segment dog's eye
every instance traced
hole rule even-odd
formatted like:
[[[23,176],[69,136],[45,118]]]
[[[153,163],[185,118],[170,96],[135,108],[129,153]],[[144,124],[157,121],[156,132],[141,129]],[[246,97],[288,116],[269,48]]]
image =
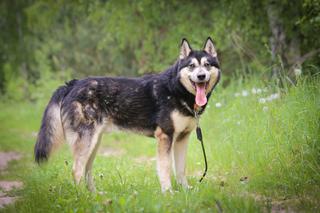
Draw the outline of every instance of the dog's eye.
[[[189,65],[189,68],[195,68],[195,63],[194,65],[193,63]]]
[[[204,65],[204,66],[208,68],[209,66],[210,68],[210,64],[206,62]]]

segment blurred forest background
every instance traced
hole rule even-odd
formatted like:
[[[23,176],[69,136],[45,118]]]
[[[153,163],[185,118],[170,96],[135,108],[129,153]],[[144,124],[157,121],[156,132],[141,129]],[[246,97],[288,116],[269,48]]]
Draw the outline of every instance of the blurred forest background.
[[[54,84],[70,79],[96,75],[107,75],[136,76],[146,73],[162,72],[177,59],[181,38],[186,37],[195,49],[201,48],[206,38],[210,36],[214,39],[221,61],[224,80],[228,80],[233,75],[260,74],[263,79],[267,80],[284,76],[294,82],[297,75],[309,75],[319,72],[320,60],[320,0],[263,0],[259,1],[251,0],[232,1],[228,0],[204,1],[153,1],[149,0],[129,1],[79,0],[75,1],[63,0],[56,1],[52,0],[43,1],[27,0],[1,0],[0,5],[0,93],[2,97],[15,100],[38,100],[47,90],[51,92]]]

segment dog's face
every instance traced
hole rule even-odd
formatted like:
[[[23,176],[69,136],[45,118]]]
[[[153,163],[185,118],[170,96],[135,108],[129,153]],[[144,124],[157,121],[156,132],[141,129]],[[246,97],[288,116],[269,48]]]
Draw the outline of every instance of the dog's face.
[[[186,89],[189,92],[195,95],[195,103],[199,106],[204,106],[207,102],[207,94],[211,92],[214,86],[219,79],[220,72],[219,67],[216,50],[211,39],[212,38],[208,38],[205,43],[204,47],[202,51],[194,51],[190,46],[187,40],[185,39],[182,40],[180,52],[179,71],[179,79],[182,84]]]

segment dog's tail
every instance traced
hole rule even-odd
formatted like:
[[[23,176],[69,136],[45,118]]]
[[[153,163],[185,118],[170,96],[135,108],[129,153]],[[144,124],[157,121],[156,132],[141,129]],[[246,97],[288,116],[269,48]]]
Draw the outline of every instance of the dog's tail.
[[[35,162],[40,163],[47,160],[52,150],[64,141],[64,133],[60,114],[61,108],[61,103],[63,99],[70,91],[77,80],[72,80],[65,85],[60,87],[55,91],[50,100],[47,106],[43,115],[41,126],[34,149]]]

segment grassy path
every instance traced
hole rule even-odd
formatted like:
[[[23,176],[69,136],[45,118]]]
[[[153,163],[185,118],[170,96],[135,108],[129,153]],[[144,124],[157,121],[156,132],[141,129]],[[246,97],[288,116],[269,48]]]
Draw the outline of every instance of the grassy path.
[[[103,136],[103,142],[94,165],[94,177],[99,193],[90,194],[83,185],[75,188],[71,175],[72,160],[69,149],[66,145],[50,159],[49,163],[39,167],[33,163],[33,146],[45,103],[0,103],[0,152],[14,151],[20,153],[22,157],[20,160],[11,162],[6,170],[0,172],[0,181],[9,180],[23,181],[23,188],[10,191],[8,195],[19,197],[18,201],[0,210],[6,212],[88,212],[118,211],[140,212],[259,212],[300,211],[313,212],[320,211],[320,79],[301,82],[286,92],[281,92],[276,88],[262,86],[253,81],[245,84],[232,83],[227,89],[218,88],[210,101],[208,110],[201,120],[209,164],[208,176],[201,184],[197,183],[203,168],[201,148],[193,133],[189,146],[187,174],[192,189],[187,191],[174,184],[175,194],[161,195],[155,169],[155,140],[127,133],[117,133]]]

